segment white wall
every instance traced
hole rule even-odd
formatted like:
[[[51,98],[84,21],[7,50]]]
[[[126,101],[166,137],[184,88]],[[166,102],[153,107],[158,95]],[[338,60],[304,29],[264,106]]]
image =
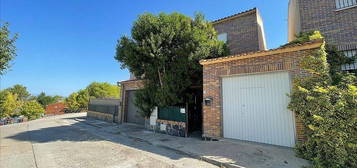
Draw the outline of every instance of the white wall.
[[[300,14],[299,5],[298,0],[291,0],[289,1],[288,22],[288,42],[295,40],[295,36],[301,31]]]

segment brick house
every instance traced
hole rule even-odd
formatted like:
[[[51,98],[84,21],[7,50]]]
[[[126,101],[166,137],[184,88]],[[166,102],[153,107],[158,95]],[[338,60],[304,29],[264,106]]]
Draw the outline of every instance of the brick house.
[[[304,140],[303,125],[287,107],[289,100],[288,95],[290,92],[292,80],[296,77],[304,73],[299,67],[299,60],[301,56],[306,56],[319,49],[322,45],[322,41],[309,42],[309,43],[264,51],[252,52],[199,61],[203,67],[203,137],[217,139],[224,138],[228,138],[244,140],[290,147],[294,147],[296,140]]]
[[[45,114],[48,115],[58,115],[66,113],[64,112],[65,108],[65,104],[63,102],[59,102],[57,103],[51,104],[46,107],[46,109]]]
[[[254,9],[249,10],[226,17],[211,22],[218,33],[218,39],[226,42],[232,54],[237,54],[242,53],[266,50],[266,45],[264,31],[263,21],[259,13],[258,9],[254,8]],[[160,110],[155,109],[150,119],[150,125],[154,125],[160,128],[160,130],[165,132],[174,133],[174,135],[185,136],[191,131],[202,131],[202,86],[196,96],[196,104],[191,106],[187,105],[186,109],[177,109],[176,111],[181,114],[186,113],[187,121],[174,121],[160,118]],[[121,92],[122,107],[119,121],[138,124],[145,125],[145,119],[141,117],[135,104],[135,92],[143,87],[143,80],[138,80],[131,74],[129,80],[118,82],[121,87],[122,94]],[[183,130],[186,133],[182,133]]]
[[[219,19],[212,22],[213,25],[218,34],[218,39],[226,42],[232,54],[236,54],[255,51],[266,50],[266,43],[264,30],[263,21],[257,8],[255,8],[250,10]]]
[[[291,41],[295,39],[295,35],[301,32],[304,32],[318,30],[322,33],[326,40],[328,44],[336,45],[339,50],[344,52],[348,56],[357,55],[357,0],[289,0],[289,10],[288,33],[288,40]],[[355,64],[347,65],[343,66],[343,70],[357,69],[357,61]]]

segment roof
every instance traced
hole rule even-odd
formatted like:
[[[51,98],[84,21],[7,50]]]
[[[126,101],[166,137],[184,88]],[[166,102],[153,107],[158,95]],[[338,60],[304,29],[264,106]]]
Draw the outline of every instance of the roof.
[[[321,40],[316,40],[304,43],[305,44],[297,44],[281,47],[274,49],[262,51],[251,52],[234,55],[230,55],[230,56],[216,58],[210,59],[205,59],[200,61],[200,64],[203,65],[213,64],[218,63],[230,61],[245,59],[258,57],[267,56],[271,55],[284,53],[289,52],[299,51],[311,49],[318,48],[323,44],[323,40],[319,39]]]
[[[219,19],[215,20],[210,23],[215,24],[216,24],[229,20],[235,19],[235,18],[243,16],[254,13],[257,11],[257,8],[254,8],[243,12],[237,13],[233,15],[229,16]]]
[[[126,80],[117,82],[117,84],[126,83],[133,82],[142,81],[142,79],[128,79],[130,80]]]

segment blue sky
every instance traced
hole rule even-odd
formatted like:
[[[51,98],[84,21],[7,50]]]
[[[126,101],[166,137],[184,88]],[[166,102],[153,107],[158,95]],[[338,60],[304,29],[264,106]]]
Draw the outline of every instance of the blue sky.
[[[120,36],[129,35],[132,24],[139,14],[146,12],[156,13],[163,12],[179,12],[191,16],[196,12],[202,12],[208,20],[214,20],[240,12],[256,7],[260,10],[264,23],[268,48],[274,48],[287,42],[287,14],[288,0],[171,0],[88,0],[0,0],[0,18],[1,22],[5,21],[10,23],[10,31],[19,33],[19,38],[16,44],[18,51],[12,70],[0,78],[0,90],[16,84],[25,85],[31,93],[36,95],[43,91],[51,95],[58,95],[65,96],[86,86],[93,81],[106,82],[114,84],[118,81],[129,79],[128,71],[120,69],[119,63],[114,58],[116,43]]]

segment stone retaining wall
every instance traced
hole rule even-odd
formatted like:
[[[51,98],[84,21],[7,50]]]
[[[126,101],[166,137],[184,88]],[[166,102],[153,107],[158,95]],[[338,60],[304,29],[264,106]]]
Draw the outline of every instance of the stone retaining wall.
[[[104,113],[96,112],[92,111],[88,111],[87,113],[87,117],[90,118],[94,119],[101,120],[109,122],[113,122],[113,116],[112,114]],[[118,119],[116,117],[116,123]]]
[[[162,133],[170,135],[182,137],[186,137],[186,123],[184,122],[171,121],[165,120],[159,120],[159,118],[156,122],[156,131]]]

